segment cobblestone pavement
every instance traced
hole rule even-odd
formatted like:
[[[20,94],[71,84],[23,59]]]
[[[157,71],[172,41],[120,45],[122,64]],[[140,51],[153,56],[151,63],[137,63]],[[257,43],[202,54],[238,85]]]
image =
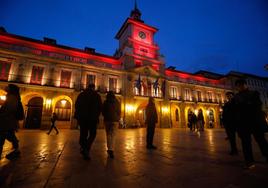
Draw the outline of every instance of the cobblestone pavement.
[[[229,188],[254,188],[268,188],[268,165],[262,157],[257,146],[254,144],[254,155],[257,162],[256,168],[249,170],[244,170],[241,149],[239,155],[234,157],[228,155],[228,142],[224,140],[225,134],[223,130],[207,130],[199,135],[183,129],[157,129],[155,136],[155,144],[159,148],[156,150],[147,150],[145,141],[146,129],[128,129],[126,130],[118,130],[117,135],[115,153],[115,158],[111,159],[107,158],[104,130],[98,130],[97,137],[92,149],[90,162],[83,160],[79,152],[78,138],[80,133],[76,130],[61,130],[59,135],[52,134],[48,136],[45,131],[33,130],[22,130],[17,134],[19,138],[22,154],[20,158],[14,161],[9,161],[3,157],[0,162],[0,179],[2,187],[54,187],[90,187],[94,188],[105,187],[125,187],[129,188],[136,187],[154,188],[161,187],[167,187],[186,188],[190,187]],[[11,149],[11,145],[6,141],[3,156]]]

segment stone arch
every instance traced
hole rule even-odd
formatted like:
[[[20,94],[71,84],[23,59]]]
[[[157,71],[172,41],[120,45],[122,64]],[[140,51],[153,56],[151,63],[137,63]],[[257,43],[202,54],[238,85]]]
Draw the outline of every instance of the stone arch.
[[[69,96],[65,95],[61,95],[52,99],[52,112],[54,112],[56,113],[58,117],[58,121],[56,123],[57,127],[60,128],[71,128],[72,115],[73,109],[73,103],[72,99]]]
[[[186,122],[185,128],[189,120],[188,119],[188,115],[190,111],[194,112],[194,114],[196,109],[192,106],[187,106],[185,109],[184,114]]]
[[[171,123],[173,128],[177,128],[181,126],[182,118],[181,113],[181,109],[178,104],[171,104]]]
[[[29,97],[27,101],[27,105],[24,106],[26,106],[25,113],[26,118],[24,126],[26,128],[33,129],[37,129],[41,128],[42,117],[43,109],[44,99],[42,96],[36,95],[32,95],[34,96]]]
[[[43,98],[43,105],[45,102],[45,96],[37,92],[28,92],[30,93],[26,93],[22,95],[21,96],[22,103],[25,105],[28,104],[31,99],[35,97],[39,97]]]
[[[204,119],[204,126],[203,124],[204,127],[202,129],[206,127],[207,127],[207,121],[206,116],[207,118],[206,113],[206,109],[202,106],[198,106],[195,111],[195,113],[198,119],[198,114],[199,110],[202,110],[202,112]]]
[[[207,128],[213,128],[215,127],[216,117],[216,112],[214,108],[209,107],[208,109],[207,107],[206,114],[206,118],[204,119],[207,119]]]
[[[146,117],[145,109],[147,105],[147,101],[142,103],[137,107],[135,115],[136,119],[136,123],[135,123],[137,127],[146,127],[145,123]]]

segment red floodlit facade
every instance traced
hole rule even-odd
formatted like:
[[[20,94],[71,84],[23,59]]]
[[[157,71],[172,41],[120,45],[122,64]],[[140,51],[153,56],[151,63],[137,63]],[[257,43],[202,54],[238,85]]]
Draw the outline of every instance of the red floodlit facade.
[[[45,128],[49,126],[49,120],[52,113],[57,113],[60,118],[57,125],[61,128],[76,128],[77,124],[73,117],[75,100],[81,90],[85,89],[89,83],[94,83],[98,92],[105,98],[107,91],[114,91],[121,103],[122,111],[122,116],[128,127],[145,127],[145,116],[144,109],[150,96],[155,98],[159,119],[157,127],[186,127],[189,112],[202,109],[205,117],[206,127],[213,119],[213,127],[220,127],[220,107],[225,99],[225,92],[230,89],[224,84],[224,79],[220,78],[214,79],[165,67],[165,61],[160,52],[160,48],[153,39],[158,29],[144,23],[141,19],[141,13],[136,6],[114,37],[120,42],[114,56],[105,55],[95,52],[93,48],[78,49],[57,44],[56,40],[45,38],[41,41],[8,33],[0,29],[0,106],[3,102],[5,93],[3,88],[9,83],[17,83],[21,88],[22,101],[26,112],[26,117],[20,126],[24,128]],[[104,121],[100,116],[100,127]]]

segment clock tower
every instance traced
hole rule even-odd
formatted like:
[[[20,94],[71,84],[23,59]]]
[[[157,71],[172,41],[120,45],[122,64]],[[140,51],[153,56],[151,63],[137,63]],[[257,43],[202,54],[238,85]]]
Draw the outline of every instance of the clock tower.
[[[137,8],[137,4],[135,0],[135,5],[133,10],[131,12],[130,17],[126,19],[126,20],[118,32],[115,38],[119,40],[119,49],[116,51],[115,56],[121,58],[125,69],[130,69],[142,66],[150,66],[157,71],[161,73],[164,71],[164,62],[163,58],[159,54],[159,47],[155,44],[154,39],[154,34],[159,30],[156,28],[148,25],[144,23],[144,22],[141,18],[141,11]]]

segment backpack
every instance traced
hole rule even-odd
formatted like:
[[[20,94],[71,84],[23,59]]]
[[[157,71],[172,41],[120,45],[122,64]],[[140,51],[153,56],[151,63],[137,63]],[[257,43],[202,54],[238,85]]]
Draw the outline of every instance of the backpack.
[[[18,103],[18,105],[16,115],[16,119],[19,120],[24,120],[25,114],[24,116],[24,111],[23,106],[20,100]]]

